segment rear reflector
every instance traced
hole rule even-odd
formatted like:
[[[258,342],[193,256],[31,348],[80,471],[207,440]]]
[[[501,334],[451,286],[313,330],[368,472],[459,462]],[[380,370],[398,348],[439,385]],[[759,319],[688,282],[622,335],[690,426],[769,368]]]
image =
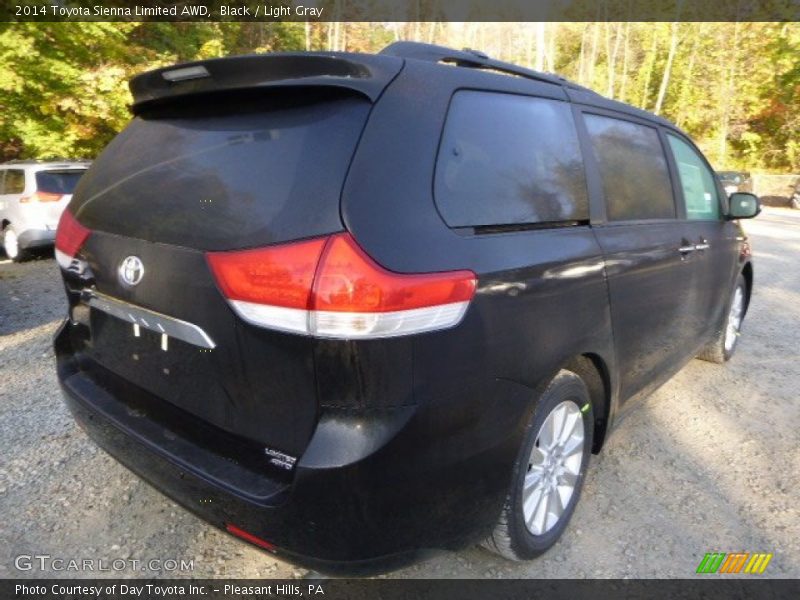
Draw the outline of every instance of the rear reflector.
[[[80,224],[68,210],[64,210],[61,215],[57,229],[55,241],[55,250],[56,258],[60,266],[66,269],[70,266],[71,262],[92,231]]]
[[[390,337],[436,330],[454,326],[461,320],[475,292],[476,276],[470,271],[417,274],[397,274],[384,269],[368,256],[347,232],[325,238],[248,251],[208,253],[208,261],[223,293],[236,312],[246,321],[263,327],[320,337],[349,339]]]
[[[234,525],[226,522],[226,530],[230,533],[255,545],[273,552],[277,551],[277,547],[273,544],[254,535],[241,529]]]

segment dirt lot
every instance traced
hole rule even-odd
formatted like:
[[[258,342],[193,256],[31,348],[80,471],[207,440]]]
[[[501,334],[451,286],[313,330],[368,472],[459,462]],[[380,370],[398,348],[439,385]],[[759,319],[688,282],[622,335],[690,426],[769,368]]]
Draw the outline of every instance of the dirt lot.
[[[761,551],[775,554],[764,576],[800,578],[800,404],[797,397],[800,384],[800,213],[771,208],[749,226],[756,256],[756,288],[738,355],[726,368],[694,360],[659,391],[626,412],[600,456],[593,459],[582,501],[563,540],[543,558],[527,564],[513,564],[476,548],[445,555],[390,575],[394,577],[690,577],[705,552]],[[46,570],[17,571],[15,556],[43,554],[65,559],[194,560],[193,570],[167,573],[173,576],[216,577],[299,577],[300,571],[215,530],[171,503],[96,448],[74,424],[59,398],[50,339],[65,309],[55,261],[45,259],[21,265],[0,263],[0,573],[0,577],[78,576],[73,572]],[[159,573],[138,568],[115,575],[151,577]]]

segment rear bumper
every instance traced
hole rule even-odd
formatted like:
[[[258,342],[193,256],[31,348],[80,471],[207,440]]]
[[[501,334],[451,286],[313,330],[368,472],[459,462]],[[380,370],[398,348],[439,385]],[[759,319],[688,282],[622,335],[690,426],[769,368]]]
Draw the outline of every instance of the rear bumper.
[[[517,441],[504,439],[499,446],[487,448],[480,438],[464,439],[464,432],[458,432],[458,447],[483,450],[454,453],[447,443],[448,433],[431,426],[436,422],[426,410],[411,406],[389,409],[369,415],[324,412],[305,453],[298,461],[292,475],[282,478],[236,464],[167,430],[130,407],[120,392],[111,393],[96,383],[70,349],[66,322],[56,337],[59,378],[66,402],[76,419],[94,441],[125,466],[184,507],[220,529],[230,523],[277,546],[276,554],[291,562],[326,573],[345,574],[367,574],[393,569],[422,558],[435,550],[460,548],[483,537],[492,527],[504,501]],[[439,426],[452,429],[452,423]]]
[[[18,239],[18,244],[21,249],[27,249],[41,247],[51,246],[54,244],[56,232],[55,230],[40,229],[28,229],[19,234]]]

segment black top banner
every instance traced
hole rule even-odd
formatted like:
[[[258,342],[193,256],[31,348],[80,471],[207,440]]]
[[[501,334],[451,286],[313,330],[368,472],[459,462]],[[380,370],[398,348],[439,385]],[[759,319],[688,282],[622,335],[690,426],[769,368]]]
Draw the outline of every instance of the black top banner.
[[[110,0],[1,0],[0,5],[0,22],[125,21],[185,21],[204,22],[223,21],[256,22],[293,21],[329,22],[460,22],[637,21],[663,22],[670,21],[735,21],[784,22],[800,20],[800,0],[735,0],[728,2],[717,0],[406,0],[286,0],[172,1],[144,0],[138,1]]]

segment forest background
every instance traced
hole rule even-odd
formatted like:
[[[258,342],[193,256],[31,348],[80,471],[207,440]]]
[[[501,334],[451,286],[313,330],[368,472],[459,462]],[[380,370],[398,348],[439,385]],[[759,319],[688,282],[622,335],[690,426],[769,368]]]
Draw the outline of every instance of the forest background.
[[[0,161],[18,158],[94,158],[130,118],[127,80],[139,72],[177,62],[245,53],[301,50],[375,52],[396,40],[413,40],[482,50],[493,57],[564,76],[604,95],[664,116],[691,134],[717,169],[739,169],[767,173],[800,173],[800,26],[796,23],[708,22],[488,23],[416,22],[406,23],[115,23],[0,23]]]

